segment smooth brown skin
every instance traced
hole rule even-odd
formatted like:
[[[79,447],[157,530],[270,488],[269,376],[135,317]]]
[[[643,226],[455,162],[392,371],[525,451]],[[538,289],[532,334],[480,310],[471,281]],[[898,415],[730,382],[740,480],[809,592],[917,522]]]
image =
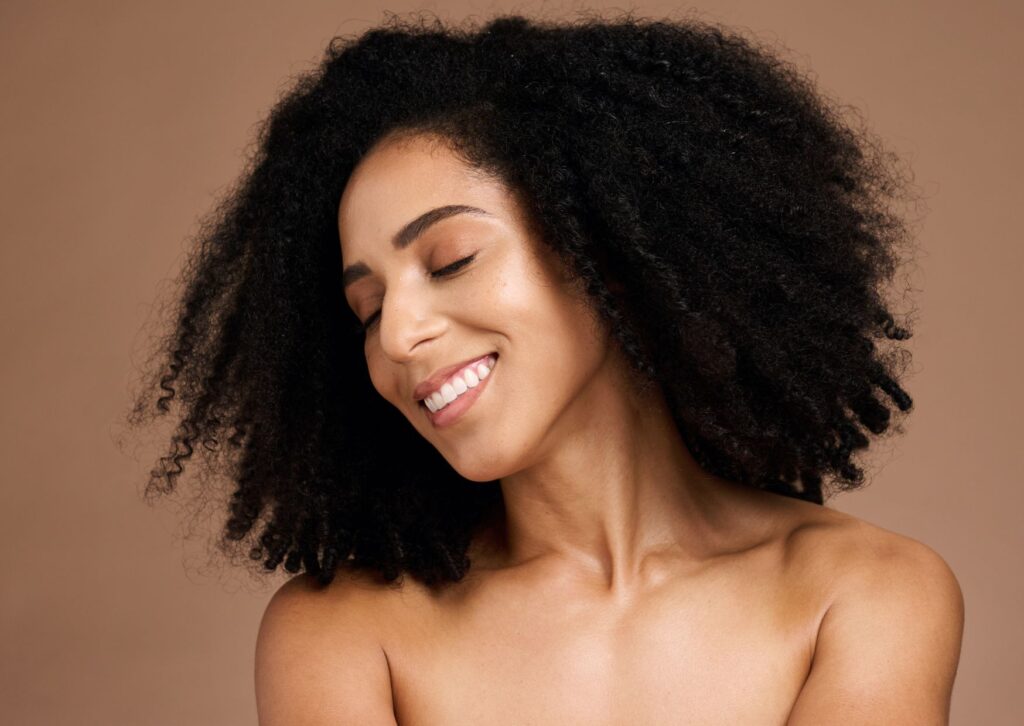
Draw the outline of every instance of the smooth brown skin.
[[[745,487],[707,474],[692,460],[657,389],[642,397],[630,388],[626,362],[581,297],[564,284],[559,266],[530,232],[515,197],[497,181],[475,173],[444,146],[420,137],[379,143],[360,163],[339,201],[339,230],[345,266],[361,260],[374,271],[345,290],[351,309],[364,321],[384,304],[382,317],[366,336],[366,359],[373,384],[464,477],[476,481],[500,480],[507,516],[482,529],[470,552],[474,564],[464,581],[431,592],[408,575],[400,585],[384,586],[365,574],[342,573],[324,590],[303,574],[282,585],[268,604],[256,645],[256,696],[262,726],[399,724],[403,726],[621,724],[946,725],[963,629],[963,598],[956,578],[939,554],[919,542],[825,507]],[[435,430],[411,396],[414,386],[437,368],[494,350],[500,355],[487,390],[455,426]],[[461,214],[436,223],[402,251],[392,248],[391,238],[406,222],[447,203],[480,206],[494,217]],[[432,278],[429,274],[475,252],[478,257],[449,278]]]

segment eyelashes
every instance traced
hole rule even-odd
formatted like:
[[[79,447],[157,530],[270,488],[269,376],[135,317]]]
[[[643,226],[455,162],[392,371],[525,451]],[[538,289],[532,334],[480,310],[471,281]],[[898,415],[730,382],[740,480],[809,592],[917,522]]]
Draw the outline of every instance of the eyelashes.
[[[474,254],[460,259],[451,264],[436,271],[430,273],[431,277],[435,279],[450,276],[470,263],[476,256],[476,252]],[[380,309],[369,316],[365,322],[359,322],[354,325],[354,331],[365,334],[378,322],[382,311]]]

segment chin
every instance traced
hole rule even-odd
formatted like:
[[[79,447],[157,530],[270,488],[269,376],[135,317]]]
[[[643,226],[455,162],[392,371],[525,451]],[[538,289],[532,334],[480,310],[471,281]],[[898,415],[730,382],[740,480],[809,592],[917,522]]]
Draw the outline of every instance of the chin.
[[[476,482],[489,482],[501,479],[503,476],[507,476],[509,472],[506,467],[496,466],[493,462],[489,463],[481,461],[479,462],[463,462],[459,463],[449,460],[449,463],[459,475],[468,480]]]

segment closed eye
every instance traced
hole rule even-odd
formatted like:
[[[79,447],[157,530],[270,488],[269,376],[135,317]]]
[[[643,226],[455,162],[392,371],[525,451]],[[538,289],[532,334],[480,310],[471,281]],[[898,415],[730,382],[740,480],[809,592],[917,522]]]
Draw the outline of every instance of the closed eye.
[[[474,254],[461,259],[437,271],[431,273],[432,277],[443,277],[452,274],[473,260],[476,255]]]
[[[431,277],[435,279],[450,276],[471,262],[477,256],[474,254],[463,258],[445,267],[430,273]],[[365,333],[376,324],[379,319],[381,311],[379,310],[370,315],[364,323],[359,323],[355,326],[357,331]]]

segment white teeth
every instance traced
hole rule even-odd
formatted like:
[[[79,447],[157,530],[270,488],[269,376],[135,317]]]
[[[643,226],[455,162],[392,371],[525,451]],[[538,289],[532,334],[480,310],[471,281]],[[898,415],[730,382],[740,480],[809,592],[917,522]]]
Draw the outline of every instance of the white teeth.
[[[442,408],[445,404],[443,397],[440,392],[434,392],[429,398],[435,410]]]
[[[486,363],[482,362],[474,366],[470,366],[463,370],[460,375],[453,376],[437,391],[426,397],[423,401],[427,408],[432,412],[436,412],[442,409],[468,390],[475,387],[490,374],[491,369]],[[487,360],[493,364],[495,358],[491,355]]]

